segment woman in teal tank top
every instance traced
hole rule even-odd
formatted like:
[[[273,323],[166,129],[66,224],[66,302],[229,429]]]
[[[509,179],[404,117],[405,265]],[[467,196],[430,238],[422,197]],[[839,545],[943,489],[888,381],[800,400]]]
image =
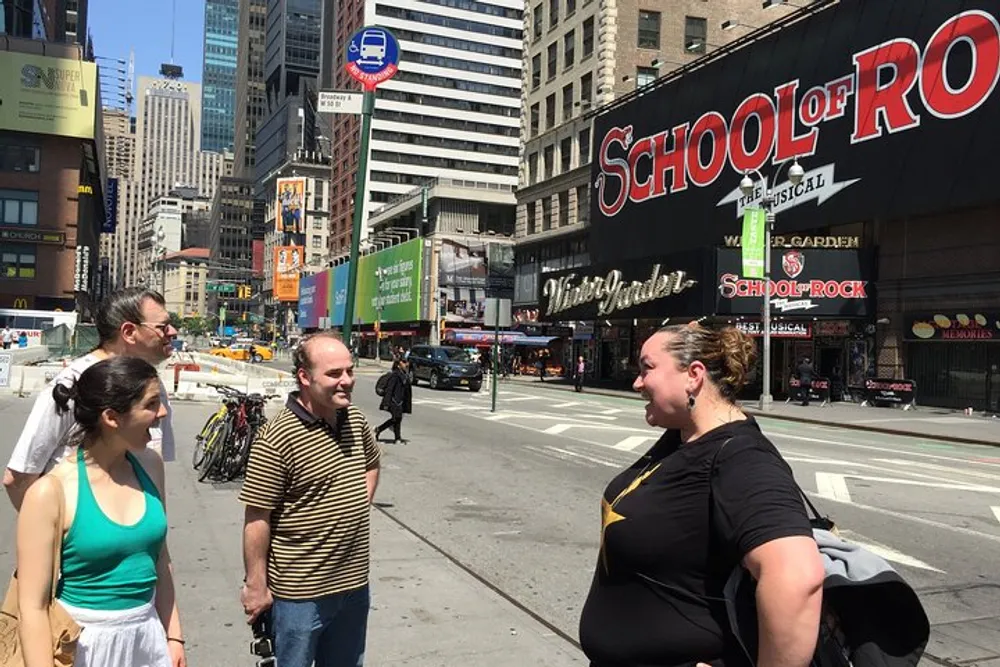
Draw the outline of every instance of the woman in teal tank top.
[[[150,429],[167,414],[160,400],[160,385],[156,369],[141,359],[120,356],[101,361],[85,370],[73,387],[54,386],[54,399],[61,410],[72,409],[79,427],[77,452],[29,487],[18,518],[17,552],[21,641],[26,667],[49,667],[53,665],[48,612],[48,604],[61,604],[83,629],[76,653],[75,667],[186,667],[184,648],[166,542],[167,522],[163,496],[163,462],[154,451],[146,449]],[[51,603],[52,554],[56,541],[62,539],[60,579]]]

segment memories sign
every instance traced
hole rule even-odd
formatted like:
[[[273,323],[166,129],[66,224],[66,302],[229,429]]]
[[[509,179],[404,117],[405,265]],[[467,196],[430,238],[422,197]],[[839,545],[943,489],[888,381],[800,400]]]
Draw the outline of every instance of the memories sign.
[[[765,188],[755,176],[756,190],[747,196],[738,187],[744,173],[758,171],[773,182],[777,235],[876,218],[890,220],[995,201],[1000,165],[994,152],[1000,144],[1000,92],[1000,0],[843,0],[817,3],[761,31],[760,37],[729,53],[707,56],[700,66],[609,108],[595,119],[592,165],[592,254],[595,262],[618,262],[647,255],[650,247],[669,247],[673,251],[711,245],[724,235],[738,235],[744,207],[760,205]],[[797,158],[805,172],[801,183],[787,181],[788,162]]]

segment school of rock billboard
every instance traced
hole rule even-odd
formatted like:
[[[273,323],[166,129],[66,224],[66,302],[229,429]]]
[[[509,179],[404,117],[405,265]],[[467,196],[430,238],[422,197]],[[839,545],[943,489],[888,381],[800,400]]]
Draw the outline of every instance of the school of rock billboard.
[[[865,250],[791,249],[773,249],[771,263],[771,309],[773,313],[785,316],[808,316],[867,317],[874,313],[873,253]],[[737,249],[717,249],[717,292],[715,313],[719,315],[760,315],[766,281],[760,279],[748,279],[741,275],[741,252]]]
[[[887,220],[981,204],[997,200],[1000,99],[1000,0],[844,0],[818,4],[795,21],[779,22],[767,34],[684,75],[607,110],[596,118],[592,179],[591,248],[594,262],[615,262],[648,255],[650,247],[677,250],[715,244],[723,235],[738,234],[743,207],[761,202],[764,187],[745,197],[738,187],[744,173],[755,170],[772,179],[781,165],[797,157],[806,174],[800,185],[789,184],[786,163],[773,192],[778,234],[876,218]]]

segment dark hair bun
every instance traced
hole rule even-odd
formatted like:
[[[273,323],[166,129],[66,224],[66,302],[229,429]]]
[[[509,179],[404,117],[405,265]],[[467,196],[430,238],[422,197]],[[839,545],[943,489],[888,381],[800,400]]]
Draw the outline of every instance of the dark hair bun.
[[[75,381],[69,386],[60,383],[56,383],[52,389],[53,399],[57,408],[57,412],[64,413],[68,411],[70,407],[69,403],[76,400],[77,396],[77,386]]]

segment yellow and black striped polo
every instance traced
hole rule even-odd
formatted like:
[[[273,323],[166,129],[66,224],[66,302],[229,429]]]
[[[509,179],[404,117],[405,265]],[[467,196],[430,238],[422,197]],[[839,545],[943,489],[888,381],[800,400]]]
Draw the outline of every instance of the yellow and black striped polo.
[[[369,573],[370,509],[367,495],[366,472],[379,465],[380,451],[367,420],[357,407],[351,406],[339,412],[336,426],[306,411],[295,392],[290,394],[285,408],[266,424],[251,447],[245,480],[239,498],[243,504],[271,511],[271,540],[268,561],[268,585],[274,596],[294,600],[305,600],[357,589],[367,584]]]

